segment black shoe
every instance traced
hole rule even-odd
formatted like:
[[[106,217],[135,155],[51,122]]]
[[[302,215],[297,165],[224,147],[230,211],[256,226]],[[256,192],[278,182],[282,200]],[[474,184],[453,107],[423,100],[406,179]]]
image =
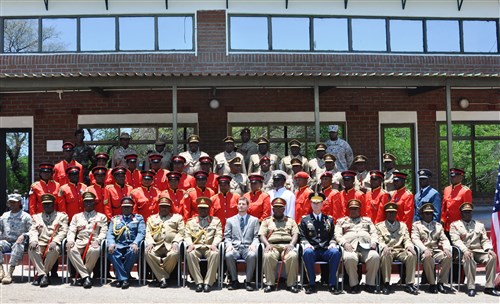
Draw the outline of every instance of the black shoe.
[[[286,290],[291,292],[294,293],[298,293],[299,291],[299,289],[295,286],[291,285],[293,286],[288,286],[286,289]]]
[[[83,279],[82,284],[83,288],[86,289],[90,289],[92,286],[92,282],[90,278],[90,277],[87,276],[87,277]]]
[[[469,297],[475,297],[476,295],[476,290],[474,289],[468,289],[467,294]]]
[[[254,288],[251,283],[247,283],[246,281],[245,285],[245,289],[248,291],[254,291]]]
[[[122,287],[123,281],[116,281],[115,286],[115,287],[120,288]]]
[[[439,283],[438,282],[437,287],[438,292],[445,294],[449,293],[449,290],[442,284],[444,283]]]
[[[59,278],[59,276],[57,272],[58,271],[52,271],[50,275],[51,278],[57,278],[55,279]]]
[[[164,278],[160,280],[159,285],[160,289],[164,289],[168,287],[168,284],[166,279]]]
[[[128,289],[130,286],[130,282],[127,280],[123,281],[123,282],[121,286],[121,289]]]
[[[195,291],[198,292],[202,292],[203,290],[203,285],[201,284],[197,284],[196,287]]]
[[[32,283],[33,286],[38,286],[40,285],[40,281],[42,277],[43,276],[38,276]]]
[[[49,285],[49,281],[47,275],[44,275],[40,280],[39,286],[43,288],[43,287],[47,287]]]
[[[365,285],[365,290],[366,292],[374,294],[377,293],[376,286],[368,285],[369,284]]]
[[[207,284],[205,284],[203,290],[203,292],[207,293],[211,291],[211,286]]]
[[[317,292],[316,289],[315,285],[308,285],[305,289],[305,293],[308,294],[312,294]]]
[[[405,292],[410,293],[408,294],[418,295],[418,291],[416,287],[412,284],[407,284],[404,289]]]
[[[484,293],[489,295],[496,296],[500,296],[500,292],[499,292],[493,288],[485,288],[484,291]]]
[[[341,292],[337,287],[336,285],[329,286],[329,289],[328,289],[331,294],[337,295],[341,293]]]
[[[382,287],[382,294],[387,295],[389,295],[391,293],[390,290],[390,284],[388,283],[384,283]]]
[[[432,294],[437,294],[438,292],[437,286],[435,285],[429,285],[429,289],[428,292]]]
[[[270,285],[266,285],[264,288],[264,292],[267,293],[271,292],[272,290],[272,286]]]
[[[359,284],[351,287],[350,288],[349,292],[352,294],[359,294],[360,292],[360,286]]]
[[[231,281],[228,287],[228,290],[234,290],[238,289],[239,282],[236,279],[235,281]]]

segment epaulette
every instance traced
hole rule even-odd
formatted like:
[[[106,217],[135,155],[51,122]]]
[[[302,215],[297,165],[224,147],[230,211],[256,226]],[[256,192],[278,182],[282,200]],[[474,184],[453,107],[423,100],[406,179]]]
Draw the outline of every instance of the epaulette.
[[[109,188],[113,188],[114,186],[114,184],[109,184],[108,186],[107,184],[105,188],[108,189]]]
[[[131,195],[139,190],[136,190],[139,188],[136,188],[134,189],[130,192],[130,196]]]
[[[468,186],[464,185],[462,185],[462,188],[467,190],[471,190],[470,189]]]
[[[412,194],[412,192],[407,189],[406,192],[408,194]]]
[[[36,182],[32,183],[31,187],[35,186],[36,185],[40,184],[40,181],[34,181]]]
[[[330,218],[333,219],[333,216],[329,215],[325,215],[328,217],[326,218]]]

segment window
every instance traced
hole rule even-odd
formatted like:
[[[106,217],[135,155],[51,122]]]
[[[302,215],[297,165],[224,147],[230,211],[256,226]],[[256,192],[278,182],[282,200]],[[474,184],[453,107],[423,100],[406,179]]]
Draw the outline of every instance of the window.
[[[76,18],[69,18],[65,19],[61,18],[62,19],[42,19],[42,52],[60,52],[62,51],[67,52],[71,51],[72,52],[76,52],[76,44],[77,40],[76,35]]]
[[[352,49],[356,51],[387,51],[386,38],[386,23],[384,19],[352,19]]]
[[[348,23],[347,18],[314,18],[314,50],[325,51],[325,50],[338,51],[346,51],[349,49],[348,40]]]
[[[13,53],[34,52],[38,52],[39,45],[38,40],[38,19],[5,19],[4,22],[4,29],[3,27],[4,34],[3,49],[5,53]]]
[[[184,16],[180,17],[158,17],[158,34],[159,50],[189,50],[193,49],[193,18],[189,16]]]
[[[498,161],[500,158],[500,123],[482,122],[461,122],[452,124],[452,130],[453,166],[463,168],[466,173],[463,183],[470,187],[475,197],[491,197],[495,191],[496,182],[498,171]],[[448,183],[448,167],[446,129],[446,124],[442,122],[439,126],[440,168],[440,188],[444,188]]]
[[[271,153],[276,154],[281,158],[289,154],[288,142],[292,139],[297,139],[302,143],[301,150],[301,154],[310,159],[315,157],[315,145],[317,144],[315,140],[315,127],[313,122],[310,123],[292,123],[288,124],[270,123],[257,123],[253,124],[249,123],[232,123],[229,127],[230,132],[235,139],[239,139],[241,129],[248,127],[251,131],[252,140],[255,140],[260,137],[266,137],[270,142],[270,149]],[[330,122],[320,124],[320,135],[322,142],[328,139],[328,125],[333,124],[339,124],[339,137],[344,138],[345,130],[345,123],[341,122]]]
[[[122,50],[154,50],[155,41],[154,38],[154,17],[120,17],[119,20],[119,40],[120,38],[119,49]]]
[[[115,26],[115,18],[110,17],[110,18],[80,18],[81,44],[81,51],[110,51],[115,50],[116,43],[115,34],[116,29]]]
[[[496,37],[496,31],[497,24],[493,21],[467,21],[463,20],[463,28],[464,50],[466,52],[496,53],[498,52],[498,45]]]
[[[96,153],[101,152],[105,152],[112,156],[113,152],[119,145],[119,136],[122,132],[126,132],[130,134],[132,138],[130,144],[137,152],[141,162],[145,159],[148,153],[154,151],[154,144],[156,140],[161,138],[167,142],[167,150],[172,151],[173,138],[174,134],[171,125],[154,125],[132,126],[111,126],[102,127],[98,126],[79,126],[85,129],[85,136],[84,141],[93,147]],[[187,138],[192,134],[197,134],[197,129],[195,124],[179,124],[176,135],[178,140],[178,151],[184,151],[187,147]]]
[[[389,24],[390,28],[390,46],[392,52],[423,52],[424,48],[423,47],[423,22],[419,20],[390,20]]]
[[[460,52],[460,47],[459,22],[455,20],[427,20],[427,48],[429,52]]]
[[[248,50],[266,50],[269,48],[268,37],[268,21],[267,17],[230,17],[230,24],[231,29],[230,34],[231,49]]]
[[[309,31],[309,18],[299,18],[277,17],[271,18],[272,24],[272,48],[275,50],[310,50]]]

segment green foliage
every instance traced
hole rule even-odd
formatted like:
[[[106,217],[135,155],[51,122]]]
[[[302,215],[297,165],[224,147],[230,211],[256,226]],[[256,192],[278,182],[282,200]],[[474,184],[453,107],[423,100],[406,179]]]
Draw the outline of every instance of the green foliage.
[[[396,169],[408,174],[406,185],[409,190],[413,191],[415,186],[414,181],[414,162],[412,158],[413,144],[411,128],[407,126],[396,127],[383,127],[383,136],[384,150],[381,152],[388,152],[396,156],[397,159],[396,164]]]

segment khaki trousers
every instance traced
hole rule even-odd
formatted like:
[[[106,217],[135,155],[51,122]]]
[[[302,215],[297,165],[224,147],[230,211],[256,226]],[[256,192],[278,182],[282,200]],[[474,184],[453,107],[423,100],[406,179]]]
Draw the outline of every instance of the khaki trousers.
[[[439,250],[434,250],[432,256],[427,258],[422,257],[423,267],[425,273],[428,281],[430,285],[435,285],[436,281],[434,268],[436,262],[440,263],[441,269],[438,282],[443,284],[449,283],[449,274],[451,267],[452,260],[451,257],[446,257],[443,251]]]
[[[212,286],[216,279],[216,275],[218,270],[219,264],[219,251],[213,251],[208,247],[202,247],[187,253],[187,261],[190,273],[194,280],[196,284],[206,284]],[[202,257],[206,257],[208,265],[207,268],[207,273],[205,278],[202,277],[200,269],[199,260]]]
[[[473,258],[468,260],[463,259],[464,266],[463,266],[466,278],[467,278],[467,289],[475,289],[475,282],[477,263],[486,264],[486,279],[485,288],[493,288],[495,287],[494,283],[496,271],[496,260],[497,256],[494,252],[490,252],[493,254],[485,253],[473,252]]]
[[[146,260],[153,272],[155,276],[159,280],[168,279],[178,262],[179,253],[172,250],[168,251],[165,246],[162,246],[156,250],[152,250],[151,252],[146,252]]]
[[[405,266],[406,271],[405,284],[414,284],[415,280],[415,271],[417,258],[416,255],[411,255],[404,251],[400,252],[393,252],[389,255],[380,255],[380,266],[383,282],[384,283],[390,283],[392,263],[394,259],[395,260],[403,262]]]
[[[50,271],[52,267],[56,262],[60,254],[60,250],[59,246],[55,246],[55,250],[48,250],[44,261],[42,257],[44,251],[47,246],[40,246],[35,249],[29,249],[28,251],[29,257],[34,265],[39,277],[40,276],[45,275]]]
[[[358,251],[352,252],[343,251],[343,256],[344,266],[349,277],[349,284],[351,287],[359,284],[357,269],[358,263],[361,262],[365,263],[367,272],[366,275],[366,284],[373,286],[377,285],[376,284],[376,278],[380,263],[380,257],[378,253],[374,250],[369,250],[358,248]]]
[[[285,247],[284,245],[271,244],[275,247],[269,252],[264,252],[263,259],[263,272],[266,278],[266,285],[273,285],[276,279],[275,275],[278,262],[281,258],[282,253]],[[284,258],[285,269],[287,276],[287,285],[288,287],[296,285],[297,281],[298,263],[298,256],[296,251],[293,250],[288,252]]]
[[[78,272],[81,278],[89,277],[95,266],[100,254],[100,247],[95,248],[90,245],[85,258],[85,262],[83,261],[82,256],[85,248],[78,248],[75,244],[68,253],[68,256],[71,263],[75,268]]]

